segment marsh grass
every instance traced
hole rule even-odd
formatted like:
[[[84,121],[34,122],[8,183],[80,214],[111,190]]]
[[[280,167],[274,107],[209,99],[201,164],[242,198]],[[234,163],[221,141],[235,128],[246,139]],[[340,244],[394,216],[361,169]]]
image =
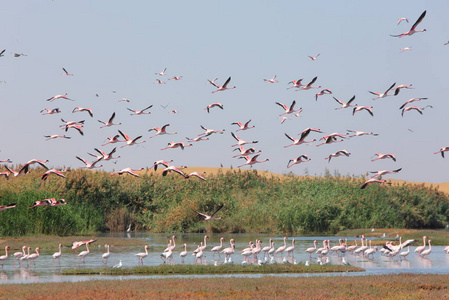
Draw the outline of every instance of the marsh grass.
[[[119,299],[241,299],[366,299],[448,299],[449,289],[449,275],[421,274],[397,274],[399,275],[373,276],[347,276],[289,277],[280,277],[264,276],[257,278],[234,277],[230,278],[174,278],[168,277],[164,279],[114,280],[65,283],[7,284],[2,285],[0,291],[0,298],[5,299]]]
[[[273,264],[258,266],[260,265],[251,265],[243,266],[239,264],[231,265],[221,265],[217,266],[211,265],[188,265],[178,264],[176,265],[170,265],[148,266],[129,268],[114,269],[110,268],[92,269],[69,269],[62,272],[63,275],[145,275],[171,275],[178,274],[182,275],[216,274],[245,274],[250,273],[263,274],[286,273],[318,273],[341,272],[362,272],[364,269],[352,266],[336,265],[314,265],[306,266],[302,264],[292,265],[294,264]]]

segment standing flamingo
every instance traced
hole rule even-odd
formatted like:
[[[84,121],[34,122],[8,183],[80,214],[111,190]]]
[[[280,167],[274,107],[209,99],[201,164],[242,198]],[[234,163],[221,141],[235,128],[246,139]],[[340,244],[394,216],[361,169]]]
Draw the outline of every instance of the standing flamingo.
[[[236,240],[232,239],[230,241],[230,247],[227,247],[220,252],[226,255],[225,262],[228,261],[229,261],[231,255],[234,254],[235,250],[235,241]]]
[[[58,262],[60,266],[60,258],[62,254],[62,248],[61,250],[62,244],[60,243],[58,247],[59,247],[59,251],[54,253],[53,256],[52,254],[53,259],[58,259]]]
[[[138,258],[138,265],[142,265],[143,267],[143,259],[148,256],[148,251],[149,247],[147,244],[145,247],[145,252],[142,252],[135,254]]]
[[[429,238],[428,243],[429,248],[422,251],[419,255],[424,258],[426,256],[430,254],[432,250],[431,245],[431,238],[430,240]]]
[[[184,252],[183,250],[180,254],[180,256],[182,260],[181,264],[182,263],[183,265],[186,255],[187,257],[188,252],[187,251],[187,246],[184,242],[183,247],[184,245]]]
[[[286,247],[286,243],[287,237],[284,237],[283,239],[284,243],[285,244],[281,246],[276,249],[275,254],[281,253],[281,257],[283,257],[283,253],[287,246]]]
[[[107,246],[107,252],[103,254],[102,255],[102,260],[103,258],[102,262],[106,265],[107,265],[107,262],[111,254],[110,251],[110,246],[109,244],[105,245]]]
[[[35,249],[35,253],[34,253],[30,255],[28,255],[27,260],[32,260],[32,261],[35,266],[35,259],[37,259],[40,255],[39,250],[40,252],[40,248],[38,247],[36,248]]]
[[[309,258],[310,260],[312,255],[317,249],[317,242],[315,239],[313,243],[314,245],[314,247],[310,247],[305,250],[306,253],[309,253]]]
[[[224,237],[221,237],[220,240],[220,245],[216,246],[215,246],[210,250],[213,252],[213,256],[215,259],[215,255],[218,254],[219,258],[221,258],[220,256],[220,252],[223,246],[223,241],[225,240]]]
[[[2,266],[2,270],[3,268],[4,260],[5,262],[8,258],[8,251],[10,248],[10,246],[5,246],[5,255],[0,256],[0,261]]]
[[[13,255],[15,259],[13,265],[14,266],[17,261],[21,258],[26,255],[26,252],[27,246],[23,246],[22,248],[22,252],[18,251],[20,252],[15,252]]]
[[[85,258],[90,252],[88,247],[89,243],[84,244],[86,245],[86,249],[85,251],[81,251],[78,255],[79,259],[80,262],[82,260],[83,261],[83,265],[85,265],[85,261],[84,260]]]
[[[423,245],[421,246],[416,247],[414,251],[414,252],[419,254],[424,250],[426,246],[426,242],[427,236],[423,236]]]

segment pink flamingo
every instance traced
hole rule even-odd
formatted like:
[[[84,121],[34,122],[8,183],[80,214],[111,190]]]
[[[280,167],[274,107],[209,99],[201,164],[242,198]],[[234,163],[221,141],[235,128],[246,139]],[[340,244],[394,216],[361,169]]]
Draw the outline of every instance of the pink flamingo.
[[[166,176],[169,172],[174,172],[184,177],[184,179],[186,175],[180,170],[186,168],[185,166],[180,166],[182,167],[177,168],[173,166],[170,166],[166,168],[162,171],[162,176]]]
[[[238,146],[242,146],[247,144],[251,144],[258,143],[258,141],[245,141],[240,138],[237,136],[232,132],[231,133],[232,137],[237,140],[237,144],[231,145],[231,147]]]
[[[295,99],[290,106],[291,107],[289,107],[284,104],[279,102],[276,102],[274,103],[282,107],[285,111],[283,114],[279,115],[280,116],[287,114],[290,114],[296,112],[296,110],[294,110],[294,107],[296,103]]]
[[[107,262],[111,254],[110,251],[110,246],[109,244],[105,245],[107,246],[107,252],[102,254],[102,261],[106,266],[107,264]]]
[[[341,150],[340,150],[332,154],[325,158],[329,163],[331,159],[333,157],[335,157],[344,156],[349,157],[351,153],[350,154],[347,150],[343,149]]]
[[[314,61],[317,60],[317,59],[320,54],[318,54],[316,55],[312,57],[313,56],[307,56],[311,59],[310,60]]]
[[[145,143],[145,141],[140,142],[136,142],[143,136],[139,136],[133,139],[131,139],[128,135],[124,133],[119,130],[118,130],[119,132],[125,140],[126,142],[126,144],[120,147],[122,148],[126,146],[130,146],[140,144]]]
[[[432,108],[432,106],[428,105],[425,107],[421,107],[421,108],[416,106],[404,107],[402,110],[401,116],[403,116],[404,113],[408,111],[414,110],[418,111],[422,116],[423,112],[422,112],[425,108],[429,107]]]
[[[43,137],[46,137],[46,141],[51,140],[49,139],[63,138],[67,139],[71,139],[71,137],[64,135],[58,135],[54,134],[56,135],[47,135]]]
[[[49,161],[48,160],[44,160],[44,161],[36,159],[32,159],[25,163],[19,171],[19,174],[23,172],[26,174],[29,172],[29,167],[34,164],[37,164],[44,168],[48,170],[48,168],[45,164]]]
[[[397,173],[403,169],[401,168],[394,170],[384,170],[369,172],[372,173],[376,173],[370,178],[372,178],[385,175],[388,174]]]
[[[252,166],[253,165],[257,163],[261,163],[269,161],[269,159],[265,159],[261,161],[257,161],[257,157],[261,154],[258,154],[251,158],[249,156],[243,157],[239,157],[241,158],[245,158],[246,160],[246,161],[243,165],[239,166],[237,167],[239,168],[248,165]]]
[[[285,237],[283,238],[284,244],[284,245],[277,248],[275,252],[275,254],[281,253],[281,257],[283,257],[283,253],[285,250],[287,246],[286,247],[286,243],[287,237]]]
[[[169,142],[167,147],[160,149],[163,150],[169,149],[182,148],[180,149],[184,150],[184,148],[193,146],[193,144],[187,144],[184,142]]]
[[[391,159],[395,162],[396,162],[396,158],[394,154],[392,153],[385,154],[379,153],[377,153],[373,156],[377,156],[377,158],[371,160],[371,161],[375,161],[381,159],[387,159],[387,158]]]
[[[307,248],[305,251],[307,253],[309,253],[309,259],[310,259],[312,255],[317,249],[317,242],[315,239],[313,243],[315,245],[312,247]]]
[[[204,130],[205,130],[205,132],[201,134],[197,135],[200,136],[208,136],[215,133],[224,134],[222,133],[226,130],[225,129],[219,130],[210,129],[206,128],[202,125],[199,126]]]
[[[426,11],[424,11],[420,16],[416,22],[413,25],[409,31],[398,35],[389,35],[393,37],[398,37],[400,38],[404,36],[410,36],[418,32],[425,32],[426,30],[427,29],[417,30],[416,29],[416,28],[421,22],[424,18],[426,14]]]
[[[100,145],[103,146],[108,145],[108,144],[120,142],[126,142],[123,140],[124,141],[119,140],[120,135],[117,134],[117,135],[106,138],[108,139],[108,142],[104,144]]]
[[[223,105],[221,103],[217,102],[213,103],[207,106],[204,110],[207,110],[208,114],[209,113],[211,108],[216,107],[218,107],[223,110]]]
[[[368,112],[371,116],[375,116],[373,114],[372,108],[374,107],[370,106],[372,107],[364,106],[355,106],[353,110],[352,116],[353,115],[357,112],[364,110],[368,111]]]
[[[154,74],[161,76],[164,76],[167,68],[164,68],[161,72],[157,73]]]
[[[290,136],[286,133],[285,132],[285,136],[293,142],[292,144],[284,146],[284,148],[285,148],[296,145],[300,145],[306,143],[314,142],[317,140],[315,139],[307,141],[305,141],[305,139],[308,135],[310,133],[305,133],[301,135],[300,139],[295,138]]]
[[[8,258],[8,251],[10,248],[10,246],[6,246],[5,249],[5,255],[0,256],[0,261],[2,265],[2,270],[3,268],[4,260],[5,262]]]
[[[81,251],[78,255],[79,259],[80,262],[82,260],[83,262],[83,266],[85,263],[84,258],[85,260],[85,258],[90,252],[88,247],[89,243],[85,243],[86,249],[85,251]]]
[[[82,112],[84,111],[88,112],[88,113],[92,118],[93,116],[93,112],[91,108],[81,108],[83,107],[76,106],[72,111],[72,113],[78,112]]]
[[[209,140],[209,138],[201,136],[200,137],[190,138],[186,137],[186,138],[188,141],[189,142],[196,142],[205,141]]]
[[[285,248],[284,252],[288,253],[287,254],[287,257],[290,257],[290,255],[293,259],[294,257],[295,241],[295,239],[292,239],[292,245],[286,248]]]
[[[200,173],[196,172],[192,172],[186,175],[185,176],[186,180],[187,179],[191,177],[196,177],[204,181],[206,181],[206,177],[205,179],[204,174],[207,172],[202,172]]]
[[[260,150],[256,151],[253,147],[246,149],[242,146],[239,147],[234,149],[233,151],[237,151],[236,150],[240,151],[240,154],[233,156],[233,158],[242,156],[246,156],[254,154],[259,153],[262,151]]]
[[[401,106],[399,109],[403,109],[407,104],[417,101],[426,100],[429,98],[411,98],[402,105]]]
[[[306,85],[298,89],[299,90],[308,90],[314,88],[321,88],[321,86],[314,87],[312,86],[315,82],[317,80],[317,76],[315,77]]]
[[[295,165],[295,164],[299,164],[305,162],[310,161],[310,160],[306,154],[302,154],[304,155],[300,155],[298,158],[294,159],[290,159],[287,165],[287,168],[289,168]]]
[[[441,153],[441,155],[444,159],[444,152],[449,151],[449,146],[445,146],[447,147],[443,147],[438,151],[433,154],[436,154]]]
[[[103,165],[97,166],[95,165],[102,159],[95,160],[94,162],[90,163],[85,159],[80,157],[76,156],[77,159],[81,161],[85,164],[85,167],[84,168],[88,169],[101,168],[102,166]]]
[[[113,121],[115,117],[115,112],[114,112],[111,117],[110,117],[108,121],[103,121],[99,120],[97,121],[101,123],[105,125],[100,127],[100,128],[109,127],[113,125],[121,125],[121,123],[113,123]]]
[[[429,248],[422,251],[419,255],[424,258],[426,256],[430,254],[432,250],[431,245],[431,239],[429,239],[428,242]]]
[[[54,253],[53,256],[52,254],[53,259],[58,259],[59,264],[60,266],[60,258],[62,254],[62,248],[61,250],[62,245],[60,242],[59,247],[59,251]]]
[[[117,159],[121,156],[113,157],[113,155],[116,151],[116,147],[109,152],[110,153],[105,153],[105,152],[99,149],[95,148],[93,149],[96,151],[100,154],[101,159],[105,161],[108,161],[112,159]]]
[[[427,236],[423,236],[423,245],[415,248],[414,252],[419,254],[424,250],[426,246],[426,242]]]
[[[397,83],[393,83],[384,93],[374,92],[370,91],[368,92],[377,96],[378,97],[374,98],[372,99],[374,100],[381,98],[384,98],[391,95],[388,95],[388,92],[393,89],[393,88],[396,84]]]
[[[238,125],[239,127],[239,129],[235,131],[246,130],[256,127],[254,126],[249,126],[249,124],[251,121],[251,119],[244,124],[240,122],[234,122],[230,124],[233,125]]]
[[[355,95],[346,103],[334,97],[333,96],[334,100],[335,100],[342,106],[338,108],[335,108],[335,110],[346,108],[353,106],[353,105],[350,104],[355,100]]]
[[[54,114],[61,113],[60,109],[58,108],[51,109],[46,107],[47,108],[45,108],[39,112],[43,114],[41,115]]]
[[[302,88],[300,87],[305,86],[301,83],[303,79],[302,78],[297,80],[292,80],[289,82],[288,83],[288,84],[292,84],[294,85],[286,89],[297,88]]]
[[[18,205],[16,204],[10,204],[8,205],[4,205],[0,206],[0,211],[6,210],[9,209],[14,208]]]
[[[43,181],[47,180],[48,177],[53,174],[56,175],[60,177],[66,178],[67,177],[63,174],[61,173],[68,171],[67,169],[62,171],[59,171],[55,169],[50,169],[43,174],[41,178],[41,181]]]
[[[115,175],[116,174],[118,175],[129,174],[136,177],[140,177],[139,175],[134,172],[136,172],[144,170],[144,168],[137,169],[133,169],[128,167],[121,170],[116,173],[112,173],[111,175]]]
[[[267,83],[278,83],[278,81],[276,79],[276,75],[273,75],[275,76],[270,79],[264,79],[264,82]]]
[[[216,213],[220,211],[224,206],[222,203],[211,215],[209,215],[196,211],[195,212],[201,216],[205,218],[204,219],[200,221],[206,221],[215,220],[219,220],[222,218],[220,217],[215,217]]]
[[[236,240],[232,239],[230,241],[230,247],[228,247],[222,250],[221,253],[225,254],[226,256],[225,260],[226,262],[235,251],[235,241]]]
[[[218,89],[212,92],[213,93],[236,88],[236,86],[231,87],[227,87],[227,86],[229,83],[231,79],[231,77],[229,77],[222,86],[219,85],[213,82],[209,82],[213,85]]]
[[[148,256],[148,252],[149,246],[147,245],[145,245],[145,252],[142,252],[135,254],[137,256],[138,260],[138,265],[142,265],[143,267],[143,259]]]
[[[153,107],[153,105],[151,105],[141,110],[136,110],[128,108],[126,109],[128,110],[134,113],[130,114],[131,115],[138,115],[147,114],[151,114],[151,112],[144,112],[147,110]]]
[[[49,206],[51,205],[51,203],[50,199],[45,199],[43,200],[39,200],[35,201],[34,205],[30,207],[28,207],[28,209],[35,208],[33,207]]]
[[[372,132],[355,131],[353,130],[348,130],[346,131],[351,132],[355,134],[348,136],[349,138],[357,136],[370,135],[377,136],[379,135]]]
[[[365,189],[367,185],[374,183],[384,183],[392,185],[391,184],[391,183],[386,180],[381,180],[372,178],[368,180],[367,180],[362,184],[360,188],[363,189]]]
[[[35,249],[35,253],[34,253],[30,255],[28,255],[27,260],[31,260],[35,266],[35,259],[37,259],[40,255],[39,250],[40,252],[40,248],[38,247],[36,248]]]
[[[406,18],[399,18],[397,23],[398,25],[403,21],[407,21],[405,22],[409,23],[409,20]]]
[[[158,127],[154,127],[148,130],[149,131],[156,131],[156,133],[155,135],[150,137],[151,138],[155,137],[159,135],[172,135],[177,134],[177,132],[169,133],[166,130],[167,127],[171,125],[170,124],[166,124],[160,128]]]
[[[158,165],[163,165],[161,166],[169,167],[169,164],[174,161],[172,160],[167,161],[161,160],[159,160],[155,162],[154,163],[149,169],[150,169],[154,168],[155,171],[157,171]]]
[[[221,258],[220,256],[220,252],[223,246],[223,242],[225,239],[226,238],[222,237],[220,239],[220,245],[216,246],[215,246],[210,250],[213,252],[213,256],[215,259],[215,255],[218,254],[219,258]]]
[[[73,100],[67,97],[67,93],[66,93],[62,95],[56,95],[46,100],[46,101],[50,101],[51,102],[58,99],[63,99],[70,100],[74,101]]]
[[[183,76],[175,76],[170,78],[169,79],[169,80],[173,80],[176,81],[181,80]]]
[[[326,94],[332,94],[332,91],[329,89],[323,89],[323,90],[316,94],[315,96],[316,102],[318,98],[318,97]]]
[[[15,259],[15,262],[14,260],[13,266],[14,266],[16,262],[20,260],[20,258],[21,258],[26,255],[26,252],[27,246],[23,246],[22,248],[22,252],[18,251],[20,252],[15,252],[13,255]],[[21,264],[21,261],[20,262]]]

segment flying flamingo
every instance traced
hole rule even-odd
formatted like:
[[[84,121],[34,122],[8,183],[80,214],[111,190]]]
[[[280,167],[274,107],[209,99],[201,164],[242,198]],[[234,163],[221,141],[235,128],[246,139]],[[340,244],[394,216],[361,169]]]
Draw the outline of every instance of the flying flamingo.
[[[177,81],[182,79],[182,76],[175,76],[168,79],[171,80]]]
[[[45,199],[43,200],[39,200],[35,201],[34,205],[30,207],[27,208],[29,209],[36,207],[45,206],[50,206],[51,202],[50,199]]]
[[[62,95],[56,95],[46,100],[46,101],[50,101],[51,102],[58,99],[64,99],[73,101],[74,100],[67,97],[67,93],[66,93]]]
[[[126,142],[123,140],[124,141],[119,140],[120,135],[117,134],[117,135],[106,138],[108,139],[108,142],[104,144],[100,145],[103,146],[108,145],[108,144],[120,142]]]
[[[173,166],[170,166],[166,168],[162,171],[162,176],[164,176],[164,177],[170,172],[174,172],[184,177],[184,179],[186,175],[180,170],[186,168],[185,166],[184,166],[177,168]]]
[[[71,76],[73,76],[73,74],[71,74],[64,68],[61,69],[65,72],[63,73],[62,74],[62,75]]]
[[[9,176],[12,175],[14,176],[12,177],[18,177],[19,175],[23,175],[11,168],[6,165],[5,166],[6,170],[9,172]]]
[[[297,80],[292,80],[289,82],[287,83],[290,84],[290,83],[294,85],[286,89],[297,88],[302,88],[300,87],[305,86],[301,83],[303,79],[302,78]]]
[[[426,100],[429,98],[411,98],[402,105],[401,106],[399,109],[403,109],[407,104],[417,101]]]
[[[72,113],[78,112],[82,112],[84,111],[88,112],[88,113],[92,118],[93,116],[93,112],[91,108],[85,108],[77,106],[72,110]]]
[[[365,189],[367,185],[374,183],[386,183],[391,185],[391,182],[387,182],[387,180],[381,180],[372,178],[367,180],[361,185],[360,189]]]
[[[279,115],[280,116],[287,114],[290,114],[295,112],[298,110],[294,110],[294,107],[296,103],[295,99],[290,106],[289,108],[288,106],[284,104],[279,102],[276,102],[274,103],[282,107],[285,111],[283,114]]]
[[[204,130],[205,130],[205,132],[201,134],[197,135],[200,136],[208,136],[212,134],[217,133],[224,134],[222,133],[226,130],[225,129],[219,130],[210,129],[206,128],[202,125],[199,126]]]
[[[0,177],[2,176],[6,176],[5,177],[8,181],[10,173],[11,172],[6,171],[4,172],[0,172]]]
[[[312,57],[313,56],[307,56],[309,57],[311,61],[313,61],[317,60],[317,59],[320,54],[318,54],[316,55]]]
[[[341,150],[340,150],[332,154],[325,158],[329,163],[331,159],[333,157],[335,157],[344,156],[349,157],[351,153],[350,154],[347,150],[343,149]]]
[[[169,164],[174,161],[173,160],[165,161],[163,160],[159,160],[155,162],[154,163],[149,169],[155,168],[153,169],[156,171],[157,171],[158,165],[162,165],[166,167],[169,167]]]
[[[51,109],[46,107],[46,108],[43,109],[39,112],[43,114],[41,115],[54,114],[61,113],[60,109],[58,108]]]
[[[388,95],[388,92],[393,89],[393,88],[396,84],[397,83],[393,83],[384,93],[374,92],[370,91],[368,92],[377,96],[378,97],[374,98],[372,99],[374,100],[381,98],[384,98],[391,95]]]
[[[200,173],[196,172],[192,172],[190,173],[185,175],[186,180],[187,179],[194,176],[195,177],[196,177],[204,181],[208,180],[204,177],[204,174],[207,172],[202,172]]]
[[[316,139],[311,140],[307,141],[305,141],[305,139],[308,135],[310,133],[305,133],[301,135],[300,139],[294,138],[290,136],[286,133],[285,132],[285,136],[293,142],[292,144],[284,146],[284,148],[286,148],[295,145],[300,145],[306,143],[308,143],[316,141]]]
[[[207,110],[208,114],[209,113],[211,108],[216,107],[218,107],[223,110],[223,105],[221,103],[217,102],[213,103],[207,106],[204,110]]]
[[[387,170],[373,171],[369,173],[376,173],[370,178],[372,178],[385,175],[388,174],[397,173],[403,169],[401,168],[394,170]]]
[[[351,103],[355,100],[355,95],[346,103],[334,97],[333,97],[340,105],[341,103],[341,107],[337,108],[334,109],[336,110],[346,108],[347,108],[355,105],[350,105],[352,104]],[[355,107],[356,106],[357,106],[356,104]]]
[[[261,161],[257,161],[257,159],[260,154],[258,154],[251,158],[249,156],[243,157],[238,157],[241,158],[245,158],[246,160],[246,161],[243,165],[239,166],[238,167],[238,168],[242,167],[246,165],[250,165],[251,166],[257,163],[261,163],[269,161],[269,159],[265,159]]]
[[[387,159],[387,158],[391,159],[396,162],[396,158],[394,154],[392,153],[384,154],[380,153],[377,153],[373,155],[378,157],[376,158],[371,160],[371,161],[375,161],[381,159]]]
[[[139,175],[134,172],[145,170],[144,169],[144,168],[137,169],[133,169],[128,167],[129,168],[125,168],[115,173],[110,174],[113,175],[117,174],[118,175],[129,174],[136,177],[140,177]]]
[[[321,86],[314,87],[312,86],[315,82],[317,80],[317,76],[315,77],[306,85],[298,89],[298,91],[301,90],[308,90],[314,88],[321,88]]]
[[[423,114],[422,111],[426,108],[428,107],[433,108],[431,105],[427,105],[426,107],[421,107],[421,108],[416,106],[404,107],[402,110],[401,115],[402,117],[404,113],[408,111],[414,110],[418,111],[421,115]]]
[[[139,136],[133,139],[132,139],[127,135],[119,130],[118,131],[122,136],[125,139],[126,143],[125,145],[121,146],[121,148],[125,147],[126,146],[130,146],[139,144],[144,143],[146,142],[144,141],[140,142],[136,142],[143,136]]]
[[[217,82],[215,81],[219,79],[218,78],[214,78],[216,79],[210,80],[208,79],[206,83],[204,84],[214,84]]]
[[[222,218],[220,217],[215,217],[215,214],[219,211],[225,206],[222,204],[210,215],[209,215],[196,211],[195,212],[201,216],[205,218],[204,219],[200,221],[220,220]]]
[[[275,76],[270,79],[264,79],[264,82],[267,83],[278,83],[278,81],[276,79],[276,75],[273,75]]]
[[[213,82],[209,82],[217,88],[218,89],[212,92],[213,93],[236,88],[236,86],[231,87],[227,87],[227,86],[229,83],[231,79],[231,77],[229,77],[225,82],[223,85],[224,86],[221,86]]]
[[[151,105],[141,110],[136,110],[128,108],[126,109],[128,110],[134,113],[130,114],[131,115],[138,115],[147,114],[151,114],[151,112],[144,112],[147,110],[153,107],[153,105]]]
[[[374,107],[370,106],[372,107],[364,106],[355,106],[353,110],[352,116],[353,115],[357,112],[364,110],[368,111],[368,112],[371,116],[375,116],[373,114],[372,108]]]
[[[60,243],[58,247],[59,247],[59,251],[54,253],[53,256],[52,254],[53,259],[58,259],[58,260],[60,266],[60,258],[62,254],[62,249],[61,251],[62,244]]]
[[[234,138],[235,139],[237,140],[237,144],[231,145],[231,147],[238,146],[242,146],[246,144],[249,144],[258,143],[258,141],[245,141],[240,138],[237,136],[232,132],[231,133],[231,134]]]
[[[426,14],[426,11],[424,11],[420,16],[416,22],[413,25],[409,31],[398,35],[389,35],[393,37],[398,37],[400,38],[404,36],[410,36],[418,32],[425,32],[426,30],[427,29],[417,30],[416,29],[416,28],[420,23],[422,21]]]
[[[414,49],[411,49],[411,45],[410,47],[404,47],[400,49],[400,53],[407,51],[411,51]],[[396,87],[395,94],[396,95],[397,95],[396,90],[397,92],[401,89],[398,90]]]
[[[21,169],[19,170],[19,174],[23,172],[26,174],[29,172],[29,167],[33,164],[38,164],[42,167],[48,170],[48,167],[44,164],[48,162],[48,160],[44,160],[44,161],[36,159],[32,159],[23,165]]]
[[[190,138],[186,137],[186,138],[188,141],[189,142],[196,142],[205,141],[209,140],[209,138],[202,136],[198,136],[200,137]]]
[[[85,167],[83,168],[89,169],[100,168],[104,165],[96,166],[96,164],[102,159],[98,159],[91,163],[89,163],[86,159],[76,156],[77,159],[81,161],[85,164]]]
[[[447,147],[442,147],[439,151],[434,153],[435,154],[441,153],[441,155],[444,159],[444,152],[449,151],[449,146],[445,146]]]
[[[310,161],[310,160],[306,154],[302,154],[304,155],[300,155],[298,158],[294,159],[290,159],[287,165],[287,168],[289,168],[295,165],[295,164],[299,164],[305,162]]]
[[[249,126],[249,124],[251,121],[251,119],[244,124],[240,122],[234,122],[230,124],[233,125],[238,125],[239,127],[239,129],[235,131],[246,130],[256,127],[254,126]]]
[[[413,89],[412,86],[412,84],[408,84],[410,85],[399,85],[395,87],[395,91],[394,94],[395,96],[399,94],[400,90],[404,88],[409,89]],[[404,48],[402,49],[410,50],[412,49],[408,49]]]
[[[100,154],[100,158],[105,161],[108,161],[112,159],[117,159],[121,156],[113,157],[113,155],[116,151],[116,147],[109,152],[110,153],[105,153],[105,152],[99,149],[95,148],[93,149]],[[94,156],[93,154],[92,156]]]
[[[16,204],[10,204],[8,205],[4,205],[0,206],[0,211],[6,210],[9,209],[14,208],[18,205]]]
[[[158,127],[154,127],[148,130],[149,131],[156,131],[156,135],[149,137],[152,138],[159,135],[163,135],[167,134],[168,135],[173,135],[178,133],[176,132],[170,133],[166,132],[166,128],[171,125],[170,124],[166,124],[160,128]]]
[[[107,262],[111,254],[110,251],[110,246],[109,244],[105,245],[107,246],[107,252],[102,254],[102,260],[103,258],[102,262],[106,265],[107,265]]]
[[[156,75],[163,76],[165,75],[165,72],[167,68],[164,68],[161,72],[157,73],[155,73]]]
[[[63,138],[67,139],[71,139],[71,137],[64,135],[58,135],[54,134],[56,135],[47,135],[43,137],[46,137],[46,141],[51,140],[49,139]]]
[[[372,132],[355,131],[353,130],[348,130],[346,131],[351,132],[355,134],[347,136],[349,137],[349,138],[357,136],[370,135],[378,136],[379,135]]]
[[[97,121],[104,124],[105,125],[100,127],[100,128],[109,127],[113,125],[121,125],[121,123],[113,123],[113,121],[115,117],[115,112],[114,112],[111,117],[110,117],[108,121],[103,121],[99,120]]]
[[[3,268],[4,260],[5,262],[8,258],[8,251],[10,248],[10,246],[5,246],[5,255],[0,256],[0,261],[2,265],[2,270]]]
[[[234,149],[233,151],[237,151],[236,150],[240,151],[240,154],[233,156],[233,158],[241,156],[246,156],[254,154],[259,153],[262,151],[260,150],[256,151],[253,147],[246,149],[242,146],[239,147]]]
[[[397,22],[398,26],[402,21],[406,21],[408,24],[409,22],[407,18],[399,18],[398,20],[398,24]]]
[[[160,149],[163,150],[169,149],[182,148],[180,149],[184,150],[184,148],[193,146],[193,144],[185,144],[185,142],[169,142],[167,147]]]
[[[318,98],[318,97],[326,94],[332,94],[332,91],[329,89],[323,89],[323,90],[316,94],[315,96],[316,102]]]
[[[67,177],[63,174],[61,173],[68,171],[67,169],[62,171],[59,171],[55,169],[51,169],[47,171],[42,175],[41,180],[42,181],[46,180],[49,176],[53,174],[58,176],[61,177],[65,178]]]

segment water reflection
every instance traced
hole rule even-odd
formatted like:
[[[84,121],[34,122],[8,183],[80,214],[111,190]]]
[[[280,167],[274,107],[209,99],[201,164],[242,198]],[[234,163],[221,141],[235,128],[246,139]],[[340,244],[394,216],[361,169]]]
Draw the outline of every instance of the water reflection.
[[[332,245],[338,245],[339,237],[315,236],[303,237],[291,237],[287,240],[287,246],[291,246],[293,238],[295,239],[295,249],[288,255],[277,255],[274,259],[278,264],[287,261],[291,263],[328,264],[341,264],[346,263],[366,269],[368,271],[361,273],[350,273],[343,276],[349,276],[373,274],[410,273],[440,273],[449,274],[449,255],[443,251],[443,247],[433,246],[431,254],[427,258],[422,258],[413,252],[415,246],[410,247],[410,254],[403,258],[397,256],[393,258],[387,257],[378,252],[371,258],[355,255],[348,252],[343,255],[329,252],[328,254],[319,256],[314,253],[310,254],[304,251],[314,245],[313,241],[317,240],[317,247],[321,247],[325,240],[331,240]],[[22,265],[18,263],[14,265],[14,259],[5,262],[4,269],[0,273],[0,283],[23,283],[77,281],[104,279],[158,278],[162,276],[62,276],[61,272],[66,269],[81,268],[99,268],[106,267],[101,256],[108,250],[99,237],[97,243],[89,246],[89,254],[85,256],[84,261],[80,260],[78,253],[73,254],[70,247],[62,248],[62,256],[56,261],[52,256],[54,251],[48,250],[42,250],[40,255],[33,264],[28,264],[25,260]],[[167,262],[171,264],[179,264],[183,262],[187,264],[194,264],[197,257],[191,254],[202,243],[207,243],[207,247],[198,263],[218,265],[226,263],[232,263],[239,264],[243,262],[260,264],[271,263],[266,253],[260,252],[258,257],[250,256],[246,257],[241,255],[241,250],[249,246],[249,241],[262,240],[260,247],[268,246],[270,238],[274,241],[276,249],[284,244],[283,236],[242,234],[211,235],[205,242],[204,234],[179,234],[175,240],[176,246]],[[133,238],[142,240],[149,245],[148,256],[144,258],[143,264],[147,266],[162,264],[161,254],[170,243],[171,236],[164,234],[154,234],[133,232],[106,234],[102,237],[110,236],[126,239]],[[138,266],[139,261],[136,255],[144,250],[144,246],[119,246],[111,245],[108,266],[117,265],[121,260],[123,268]],[[220,245],[221,236],[225,239],[222,248],[230,247],[229,241],[232,237],[235,241],[235,252],[229,261],[225,261],[224,255],[211,252],[212,247]],[[290,274],[289,276],[317,276],[325,274]],[[184,244],[188,253],[184,258],[180,255],[184,250]],[[263,275],[249,275],[231,275],[234,276],[255,277]],[[348,244],[352,245],[353,238],[348,238]],[[341,273],[334,276],[342,276]]]

